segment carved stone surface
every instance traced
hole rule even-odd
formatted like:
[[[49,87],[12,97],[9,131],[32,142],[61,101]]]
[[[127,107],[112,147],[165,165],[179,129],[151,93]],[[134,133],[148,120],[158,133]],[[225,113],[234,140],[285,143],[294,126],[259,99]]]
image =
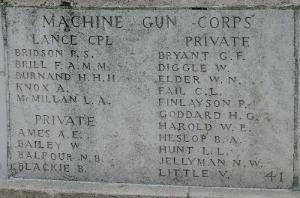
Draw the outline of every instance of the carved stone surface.
[[[164,197],[169,198],[222,198],[226,197],[235,198],[251,198],[255,197],[272,198],[299,198],[299,191],[279,190],[253,189],[221,188],[200,187],[180,186],[175,186],[167,185],[163,186],[159,185],[150,185],[106,183],[69,181],[25,179],[12,179],[8,180],[0,180],[0,196],[5,198],[9,197],[16,198],[28,197],[59,198],[65,198],[69,197],[76,198],[93,198],[114,197],[119,198],[123,197],[130,198],[160,198]]]
[[[300,2],[297,0],[171,0],[128,0],[125,1],[121,0],[36,0],[32,1],[28,0],[0,0],[0,5],[19,6],[37,6],[41,7],[46,6],[61,6],[84,7],[163,7],[161,6],[170,7],[196,7],[200,8],[215,7],[243,7],[241,8],[250,7],[257,7],[262,6],[271,7],[278,6],[282,7],[293,6],[299,6]]]
[[[5,55],[4,48],[3,40],[2,27],[2,12],[0,9],[0,93],[1,91],[0,100],[0,127],[1,125],[0,132],[0,179],[7,178],[8,174],[7,163],[7,147],[8,143],[7,138],[7,113],[6,102],[7,98],[6,83],[5,68],[4,53]]]
[[[88,10],[17,8],[6,8],[8,55],[11,156],[12,173],[14,177],[144,184],[161,184],[203,186],[278,188],[291,188],[293,176],[294,110],[294,44],[293,10],[183,10],[106,9]]]

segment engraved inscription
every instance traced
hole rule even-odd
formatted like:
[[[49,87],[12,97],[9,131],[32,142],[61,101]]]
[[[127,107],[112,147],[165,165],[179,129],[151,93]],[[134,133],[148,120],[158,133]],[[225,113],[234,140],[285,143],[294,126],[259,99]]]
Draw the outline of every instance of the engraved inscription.
[[[229,187],[291,188],[293,176],[293,94],[294,80],[292,10],[215,10],[208,11],[190,10],[134,10],[110,9],[90,10],[15,8],[7,8],[8,62],[9,84],[11,173],[12,177],[127,183]]]

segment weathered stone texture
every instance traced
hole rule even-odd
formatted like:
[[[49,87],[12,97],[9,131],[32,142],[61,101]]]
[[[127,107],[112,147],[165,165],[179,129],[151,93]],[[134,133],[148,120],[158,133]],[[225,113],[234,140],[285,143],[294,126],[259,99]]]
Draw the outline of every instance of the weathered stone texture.
[[[300,193],[291,191],[281,190],[242,189],[208,188],[173,186],[159,186],[143,185],[121,184],[107,184],[99,183],[79,182],[57,181],[33,180],[0,180],[0,197],[3,198],[122,198],[168,198],[166,197],[175,198],[183,197],[186,198],[259,198],[300,198]]]
[[[7,99],[6,78],[6,73],[4,57],[5,53],[4,51],[4,47],[2,29],[2,11],[0,11],[0,127],[0,178],[2,179],[7,178],[8,174],[7,161],[7,146],[8,140],[7,127],[7,102],[6,104]]]
[[[6,5],[17,6],[52,6],[67,5],[78,7],[159,7],[163,6],[172,7],[256,7],[261,6],[272,7],[300,6],[300,0],[49,0],[3,0],[2,4]]]
[[[233,187],[291,188],[293,180],[294,106],[294,79],[293,10],[212,10],[208,11],[188,10],[87,10],[20,8],[6,8],[7,27],[10,122],[12,176],[19,178],[35,178],[125,183]],[[157,16],[161,19],[165,23],[157,23]]]
[[[7,0],[9,1],[3,0],[1,4],[3,5],[16,6],[58,6],[62,5],[62,1],[60,0],[41,0],[43,1],[37,0],[29,0],[31,1],[23,0]]]
[[[4,0],[7,32],[7,80],[0,76],[0,96],[1,125],[6,126],[6,90],[9,94],[10,161],[12,178],[49,179],[45,180],[0,180],[0,197],[43,197],[48,198],[83,197],[87,198],[98,197],[204,197],[208,198],[227,197],[300,197],[299,192],[276,190],[267,190],[185,187],[190,186],[291,189],[297,172],[297,162],[293,161],[295,145],[294,117],[295,71],[295,39],[300,30],[294,29],[294,11],[289,7],[300,6],[300,1],[295,0],[227,1],[176,0],[170,1],[73,0],[29,1],[25,0],[15,1]],[[6,155],[6,127],[0,128],[0,177],[7,178]],[[194,59],[177,57],[183,52],[187,53],[196,52],[209,52],[210,56]],[[187,112],[203,112],[202,118],[190,118]],[[200,10],[204,8],[231,8],[237,8],[242,10]],[[91,16],[106,16],[106,21],[96,22],[100,17],[89,22]],[[157,16],[163,16],[165,21],[161,28],[155,20]],[[49,75],[48,79],[37,79],[38,73]],[[189,80],[184,83],[176,81],[174,76]],[[64,99],[65,96],[77,97],[76,102]],[[166,152],[168,148],[177,148],[177,152]],[[250,7],[268,8],[256,10],[246,10]],[[197,107],[196,99],[206,101]],[[226,130],[225,124],[232,125],[232,130]],[[183,10],[188,7],[198,8],[198,10]],[[5,54],[0,41],[0,54]],[[0,67],[0,75],[6,71],[4,67]],[[74,115],[81,118],[74,124]],[[75,24],[70,25],[75,15]],[[150,11],[149,7],[160,7]],[[164,123],[170,124],[164,130]],[[195,160],[203,159],[196,165]],[[0,62],[4,63],[4,58],[0,57]],[[54,79],[55,74],[62,76]],[[18,6],[35,6],[22,8]],[[184,146],[185,152],[180,151]]]
[[[246,0],[217,0],[219,1],[213,0],[171,0],[159,0],[137,1],[131,0],[125,1],[119,0],[111,1],[107,0],[101,1],[93,0],[83,1],[79,0],[70,1],[68,2],[73,2],[74,5],[90,7],[89,6],[95,7],[99,6],[110,7],[149,7],[165,6],[174,7],[242,7],[265,6],[287,6],[298,5],[300,1],[280,0],[250,0],[252,1]]]

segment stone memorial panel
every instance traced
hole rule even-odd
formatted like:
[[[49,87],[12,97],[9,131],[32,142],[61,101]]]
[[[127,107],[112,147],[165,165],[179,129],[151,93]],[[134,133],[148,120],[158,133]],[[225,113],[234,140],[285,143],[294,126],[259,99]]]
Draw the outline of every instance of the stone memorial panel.
[[[198,10],[176,9],[63,9],[6,8],[7,30],[10,121],[10,157],[12,177],[125,183],[233,187],[290,188],[293,180],[294,106],[294,39],[293,10]]]

